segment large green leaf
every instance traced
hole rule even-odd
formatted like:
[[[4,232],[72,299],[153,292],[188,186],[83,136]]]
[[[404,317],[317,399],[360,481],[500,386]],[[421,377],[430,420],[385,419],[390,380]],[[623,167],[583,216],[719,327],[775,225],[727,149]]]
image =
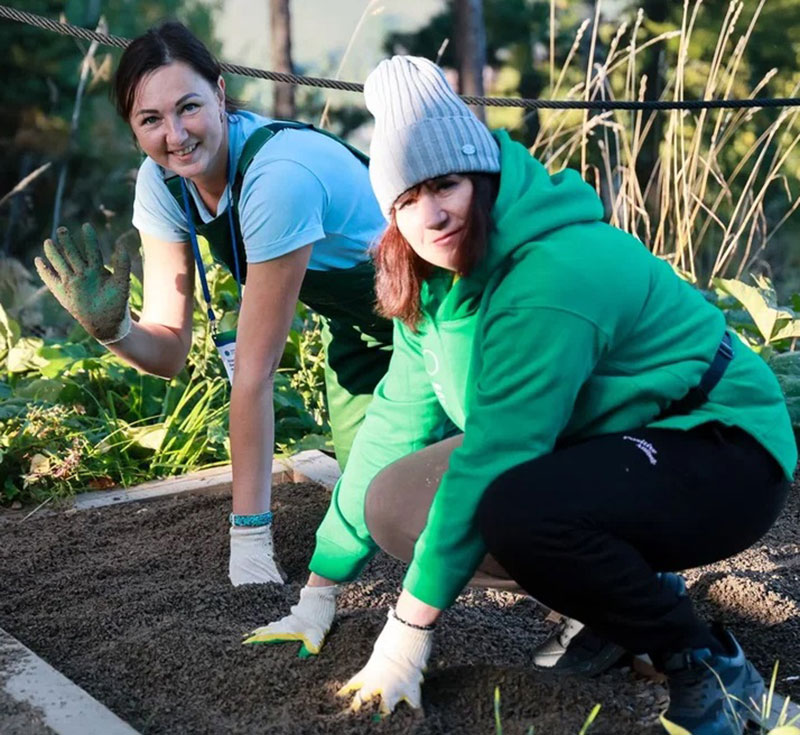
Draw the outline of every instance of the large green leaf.
[[[37,378],[18,387],[15,392],[17,396],[24,398],[51,403],[57,403],[65,386],[63,382],[56,380],[45,378]]]
[[[796,316],[792,310],[777,307],[776,293],[768,279],[762,277],[756,279],[758,286],[752,286],[736,279],[714,279],[714,284],[723,291],[735,297],[745,307],[757,326],[765,342],[772,342],[774,329],[777,320],[782,319],[791,320]]]
[[[796,338],[800,337],[800,319],[793,319],[785,323],[782,319],[777,323],[775,332],[772,337],[772,341],[776,341],[782,339]]]
[[[134,427],[129,427],[126,432],[128,438],[141,447],[155,451],[158,451],[161,447],[167,432],[167,430],[163,423],[153,425]]]
[[[39,355],[39,350],[44,342],[40,338],[25,337],[18,340],[8,352],[7,361],[7,368],[10,373],[21,373],[33,370],[37,370],[46,365],[48,361]]]
[[[0,303],[0,357],[4,356],[8,351],[17,341],[20,337],[20,328],[16,321],[10,318]]]

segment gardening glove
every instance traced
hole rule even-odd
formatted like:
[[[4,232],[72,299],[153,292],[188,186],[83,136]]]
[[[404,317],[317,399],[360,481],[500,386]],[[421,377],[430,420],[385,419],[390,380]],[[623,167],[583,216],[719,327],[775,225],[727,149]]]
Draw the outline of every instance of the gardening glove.
[[[284,642],[301,641],[302,645],[299,656],[317,655],[320,651],[334,618],[336,597],[340,588],[336,585],[314,587],[305,586],[301,589],[299,602],[290,608],[290,614],[281,619],[266,626],[257,628],[242,643],[247,644],[278,643]]]
[[[396,618],[394,611],[390,609],[387,622],[375,643],[372,654],[367,664],[340,689],[336,696],[344,696],[356,692],[351,704],[352,711],[358,711],[363,703],[377,696],[381,699],[380,711],[385,714],[392,712],[398,703],[404,700],[413,708],[421,707],[421,687],[423,675],[432,646],[433,630],[413,627]]]
[[[285,580],[275,561],[271,529],[271,525],[248,527],[230,526],[230,537],[229,578],[234,587],[245,584],[271,582],[283,584]]]
[[[50,239],[44,241],[45,259],[37,257],[35,263],[39,275],[60,303],[84,328],[88,333],[103,344],[111,344],[127,336],[131,328],[131,319],[128,304],[130,285],[130,259],[121,241],[116,242],[112,256],[112,272],[104,265],[101,251],[93,228],[87,223],[82,226],[83,248],[73,242],[66,228],[60,227],[57,231],[58,246]]]

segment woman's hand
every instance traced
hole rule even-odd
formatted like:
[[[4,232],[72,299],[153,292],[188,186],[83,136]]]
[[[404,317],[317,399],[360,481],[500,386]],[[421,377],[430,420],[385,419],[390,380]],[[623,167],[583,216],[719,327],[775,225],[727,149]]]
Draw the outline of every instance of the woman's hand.
[[[376,697],[380,699],[380,711],[384,714],[390,714],[400,701],[405,701],[413,708],[421,708],[421,686],[432,644],[433,630],[414,628],[396,618],[394,611],[390,609],[387,622],[377,640],[367,664],[340,689],[336,696],[345,697],[351,693],[355,694],[350,707],[352,711],[359,711],[362,704]]]
[[[303,658],[311,655],[318,655],[335,616],[335,602],[339,588],[335,583],[319,578],[315,581],[313,574],[307,585],[301,590],[299,602],[290,608],[290,614],[279,620],[252,631],[243,643],[247,645],[299,641],[303,644],[298,655]]]
[[[355,692],[351,705],[352,711],[358,711],[363,703],[376,697],[380,698],[380,711],[388,715],[401,701],[405,701],[413,708],[421,708],[421,687],[433,640],[433,626],[441,611],[422,602],[404,590],[399,598],[396,609],[389,611],[387,622],[375,643],[372,654],[367,664],[340,689],[336,696],[343,697]]]
[[[124,338],[131,329],[131,321],[128,306],[130,286],[130,259],[122,243],[118,240],[112,255],[112,272],[104,265],[101,251],[93,228],[87,223],[82,226],[83,248],[73,242],[67,229],[62,227],[57,230],[58,246],[50,239],[44,240],[45,259],[36,257],[35,264],[39,275],[64,308],[81,324],[91,336],[103,343],[112,343]]]

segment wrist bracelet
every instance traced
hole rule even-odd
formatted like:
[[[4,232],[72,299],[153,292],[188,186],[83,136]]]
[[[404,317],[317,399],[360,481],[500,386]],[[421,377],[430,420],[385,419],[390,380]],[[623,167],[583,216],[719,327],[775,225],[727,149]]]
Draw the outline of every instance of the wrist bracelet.
[[[433,631],[437,625],[434,623],[427,625],[420,625],[409,622],[403,619],[398,616],[395,609],[392,609],[391,611],[393,618],[402,624],[406,626],[416,630],[427,631]]]
[[[273,518],[272,511],[259,514],[251,514],[247,515],[230,513],[229,518],[231,526],[236,527],[247,527],[266,526],[271,525]]]

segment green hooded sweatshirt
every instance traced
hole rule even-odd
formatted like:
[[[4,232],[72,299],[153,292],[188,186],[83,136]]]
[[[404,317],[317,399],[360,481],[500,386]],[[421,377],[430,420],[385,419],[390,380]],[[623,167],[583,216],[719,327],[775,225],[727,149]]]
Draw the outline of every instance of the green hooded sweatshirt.
[[[422,286],[421,303],[424,317],[417,331],[395,322],[394,351],[388,372],[380,382],[318,533],[310,570],[338,582],[355,578],[376,549],[364,521],[365,494],[372,478],[389,463],[446,437],[454,425],[464,432],[463,444],[453,452],[404,580],[404,588],[421,601],[441,609],[449,606],[472,576],[487,551],[474,523],[478,503],[490,483],[509,469],[553,451],[558,439],[575,440],[647,426],[683,430],[711,421],[738,426],[758,439],[791,478],[798,455],[786,406],[777,381],[764,361],[734,337],[732,361],[706,403],[691,413],[657,420],[660,412],[699,383],[716,352],[725,331],[724,315],[632,236],[601,221],[604,209],[594,190],[571,169],[552,176],[523,147],[501,131],[495,135],[501,150],[500,188],[492,214],[493,226],[486,255],[470,275],[454,281],[452,274],[439,270]]]

